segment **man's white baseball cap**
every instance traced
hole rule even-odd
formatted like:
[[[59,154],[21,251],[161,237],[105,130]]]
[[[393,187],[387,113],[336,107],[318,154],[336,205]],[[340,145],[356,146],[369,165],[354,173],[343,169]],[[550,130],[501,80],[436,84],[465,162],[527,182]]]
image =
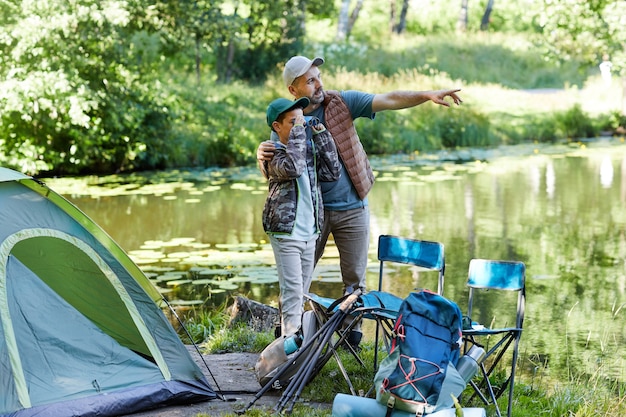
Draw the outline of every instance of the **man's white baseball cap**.
[[[283,72],[283,79],[287,88],[291,85],[297,77],[301,76],[307,72],[312,66],[320,66],[324,63],[324,59],[320,57],[317,57],[312,60],[306,57],[302,56],[294,56],[286,63]]]

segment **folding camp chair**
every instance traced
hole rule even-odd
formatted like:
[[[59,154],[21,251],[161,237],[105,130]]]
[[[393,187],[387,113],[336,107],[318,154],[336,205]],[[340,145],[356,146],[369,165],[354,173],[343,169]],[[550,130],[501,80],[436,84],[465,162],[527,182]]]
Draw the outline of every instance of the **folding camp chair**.
[[[437,292],[443,296],[445,267],[444,250],[444,245],[438,242],[422,240],[418,240],[386,235],[380,235],[378,242],[378,259],[380,262],[380,268],[378,290],[382,292],[382,282],[384,274],[384,262],[392,262],[413,265],[426,270],[435,271],[439,271]]]
[[[386,349],[389,350],[390,343],[397,314],[404,295],[398,296],[381,290],[383,277],[385,273],[385,262],[401,263],[415,266],[427,271],[438,271],[438,292],[442,294],[444,281],[444,265],[443,244],[436,242],[410,239],[384,235],[379,236],[378,257],[380,264],[380,270],[378,291],[370,291],[364,294],[360,294],[349,310],[345,312],[342,326],[335,328],[336,337],[334,342],[328,344],[328,350],[318,366],[318,370],[331,356],[334,356],[352,394],[356,395],[349,376],[335,351],[337,347],[344,346],[351,352],[361,366],[365,366],[364,362],[350,344],[344,343],[351,330],[363,319],[376,320],[376,334],[374,358],[374,373],[378,365],[378,341],[381,329]],[[316,315],[319,325],[322,326],[332,318],[343,298],[336,300],[312,294],[306,294],[305,298]]]
[[[390,335],[402,301],[401,298],[389,293],[377,291],[371,291],[365,294],[360,294],[348,311],[345,312],[343,322],[333,330],[337,336],[333,342],[328,344],[327,356],[321,366],[330,358],[329,354],[333,355],[351,393],[357,395],[349,376],[336,351],[339,346],[345,347],[356,359],[361,366],[365,367],[365,363],[360,357],[358,353],[349,343],[345,343],[349,333],[361,320],[366,319],[390,322],[386,326]],[[345,296],[336,300],[331,298],[321,297],[315,294],[304,294],[318,321],[319,326],[323,326],[337,314],[342,301],[349,296]]]
[[[411,239],[387,235],[380,235],[378,242],[378,258],[380,265],[378,291],[382,291],[382,283],[385,272],[385,263],[390,262],[412,265],[427,271],[438,271],[438,277],[437,290],[438,294],[443,295],[445,266],[444,247],[442,243],[431,241]],[[373,316],[376,320],[376,329],[374,363],[374,368],[376,371],[378,364],[378,342],[380,335],[380,331],[382,328],[383,339],[388,351],[390,337],[395,320],[395,316],[381,315],[376,315]]]
[[[474,390],[473,396],[478,396],[485,405],[494,404],[497,415],[501,417],[501,413],[496,400],[505,392],[508,385],[508,397],[507,416],[511,416],[513,390],[519,343],[522,331],[525,303],[525,266],[523,262],[473,259],[470,261],[467,285],[469,286],[468,317],[480,321],[471,323],[471,328],[463,329],[463,337],[466,343],[466,350],[474,344],[484,348],[486,355],[480,365],[481,372],[470,383]],[[514,327],[493,328],[484,326],[478,323],[489,321],[494,322],[494,316],[484,301],[486,296],[482,290],[497,290],[517,292],[517,309],[515,313],[515,323]],[[507,373],[506,366],[504,381],[496,383],[489,380],[497,366],[501,367],[500,363],[512,344],[513,351],[510,368]],[[494,304],[501,309],[507,297],[500,293]],[[496,343],[489,346],[493,337]]]
[[[336,358],[340,368],[350,387],[352,394],[356,395],[347,373],[341,362],[337,353],[337,347],[342,344],[351,328],[344,331],[340,330],[347,315],[351,314],[361,294],[361,290],[357,289],[353,293],[332,302],[328,309],[333,312],[312,336],[308,337],[301,347],[287,361],[283,363],[244,409],[236,412],[241,415],[254,404],[258,398],[274,387],[274,383],[282,378],[286,374],[290,375],[288,383],[280,398],[273,409],[280,413],[285,412],[290,414],[303,389],[319,372],[332,356]],[[291,373],[292,366],[297,366],[297,372]],[[333,340],[336,333],[340,335],[339,340]],[[319,302],[324,302],[325,298],[319,297]]]

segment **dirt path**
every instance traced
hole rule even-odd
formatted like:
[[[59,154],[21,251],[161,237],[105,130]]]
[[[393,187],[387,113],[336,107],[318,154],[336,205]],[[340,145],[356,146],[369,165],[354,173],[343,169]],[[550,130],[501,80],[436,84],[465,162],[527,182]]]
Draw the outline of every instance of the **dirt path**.
[[[220,399],[187,405],[166,407],[144,412],[127,415],[134,417],[195,417],[199,414],[214,416],[235,415],[236,411],[244,408],[252,401],[261,387],[257,381],[254,372],[254,366],[258,358],[258,354],[244,353],[234,353],[200,356],[193,348],[189,348],[193,358],[206,375],[207,379],[215,391],[221,393],[224,399]],[[280,391],[270,391],[261,397],[254,403],[253,408],[271,409],[280,397]],[[331,404],[314,404],[318,406],[331,408]]]

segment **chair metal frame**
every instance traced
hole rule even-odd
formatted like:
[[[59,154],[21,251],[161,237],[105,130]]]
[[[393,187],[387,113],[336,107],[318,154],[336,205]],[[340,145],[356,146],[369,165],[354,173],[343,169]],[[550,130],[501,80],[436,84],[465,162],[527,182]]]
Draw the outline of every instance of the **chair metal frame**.
[[[352,354],[361,367],[366,367],[365,363],[356,349],[346,342],[348,334],[361,320],[366,319],[381,321],[395,322],[402,299],[389,293],[384,293],[377,291],[371,291],[365,294],[360,294],[360,290],[357,298],[346,311],[346,316],[343,325],[335,328],[336,337],[334,341],[329,341],[327,349],[324,356],[318,359],[318,371],[333,355],[352,395],[357,395],[348,373],[337,353],[337,349],[341,346]],[[305,294],[305,298],[315,315],[317,322],[322,326],[338,312],[338,308],[343,300],[348,298],[355,293],[336,299],[321,297],[315,294]],[[394,330],[392,325],[389,331]]]
[[[483,340],[493,337],[500,337],[493,346],[486,348],[485,358],[480,365],[480,371],[479,376],[483,377],[478,383],[473,380],[469,381],[474,390],[474,395],[478,396],[485,405],[494,404],[498,417],[502,415],[496,400],[508,389],[507,417],[511,416],[516,366],[519,352],[519,343],[523,329],[523,325],[525,305],[525,266],[523,262],[514,261],[479,259],[471,259],[469,266],[467,285],[469,289],[467,316],[471,319],[476,296],[480,290],[493,290],[518,292],[516,318],[514,327],[497,328],[490,328],[478,326],[463,330],[463,337],[467,348],[473,344],[484,347]],[[502,386],[495,390],[489,378],[507,351],[513,343],[512,362],[510,372]]]
[[[439,295],[443,295],[444,287],[445,264],[444,247],[442,243],[433,241],[413,239],[389,235],[380,235],[378,241],[378,259],[380,263],[379,274],[378,291],[382,292],[382,284],[384,273],[384,266],[386,262],[401,263],[416,266],[431,271],[438,271],[438,286],[437,291]],[[395,318],[381,316],[376,319],[375,347],[374,356],[374,371],[378,366],[378,342],[380,335],[380,329],[383,328],[383,339],[388,351],[389,338],[394,324]]]

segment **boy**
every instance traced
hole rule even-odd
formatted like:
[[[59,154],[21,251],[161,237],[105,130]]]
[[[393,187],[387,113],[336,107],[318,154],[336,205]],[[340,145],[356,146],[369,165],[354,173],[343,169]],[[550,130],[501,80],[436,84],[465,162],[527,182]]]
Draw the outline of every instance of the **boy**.
[[[293,101],[284,98],[280,98],[271,102],[268,108],[266,117],[268,126],[275,132],[279,140],[275,141],[276,151],[272,160],[262,162],[262,172],[269,180],[269,193],[263,211],[263,226],[270,239],[276,262],[280,289],[281,333],[284,338],[296,333],[300,327],[304,300],[303,294],[309,292],[315,263],[315,245],[323,223],[323,205],[321,197],[320,181],[333,181],[339,179],[340,165],[334,140],[323,124],[314,122],[310,129],[306,128],[302,110],[310,104],[308,97]]]

